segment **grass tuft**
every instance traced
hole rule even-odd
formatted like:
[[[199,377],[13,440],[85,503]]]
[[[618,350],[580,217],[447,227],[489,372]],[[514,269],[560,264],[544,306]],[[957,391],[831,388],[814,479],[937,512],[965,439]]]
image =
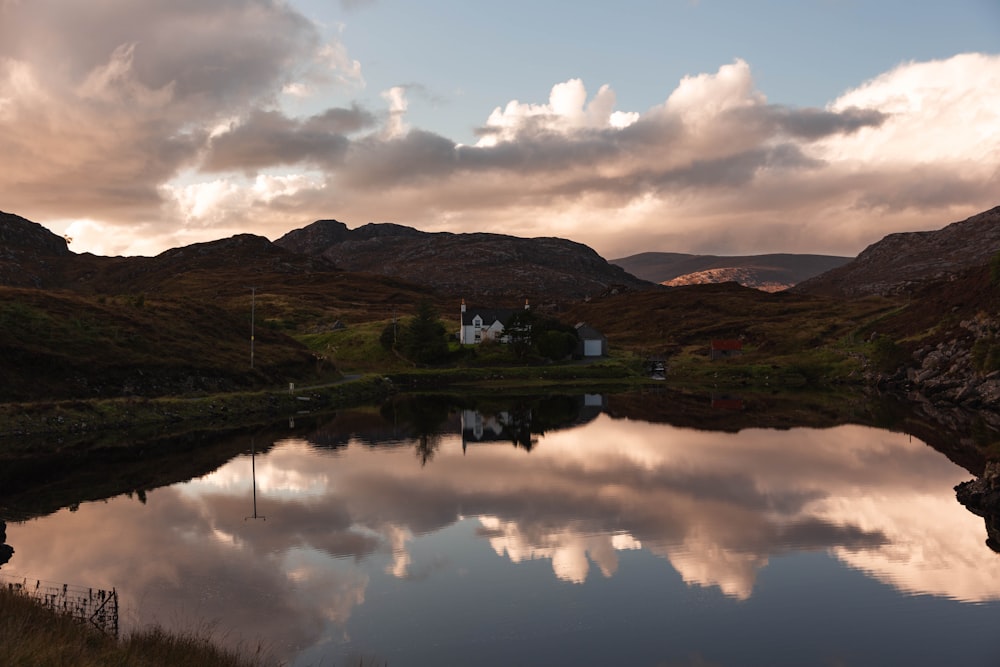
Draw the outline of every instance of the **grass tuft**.
[[[0,664],[24,667],[60,667],[66,665],[77,667],[162,667],[181,665],[210,665],[220,667],[268,667],[279,664],[260,647],[249,653],[220,647],[208,634],[188,633],[174,634],[156,626],[140,630],[119,641],[85,624],[42,607],[27,596],[2,588],[0,592]]]

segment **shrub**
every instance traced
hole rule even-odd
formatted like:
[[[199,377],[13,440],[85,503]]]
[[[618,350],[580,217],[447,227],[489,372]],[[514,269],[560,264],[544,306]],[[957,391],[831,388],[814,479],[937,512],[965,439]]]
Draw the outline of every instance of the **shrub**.
[[[872,343],[870,357],[872,363],[875,369],[881,372],[890,373],[895,371],[906,363],[907,359],[907,351],[890,338],[886,336],[878,336]]]
[[[992,372],[1000,369],[1000,342],[995,338],[981,338],[974,343],[971,353],[973,365],[978,371],[986,373]]]
[[[1000,251],[992,256],[989,266],[990,268],[990,281],[992,286],[996,287],[1000,287]]]

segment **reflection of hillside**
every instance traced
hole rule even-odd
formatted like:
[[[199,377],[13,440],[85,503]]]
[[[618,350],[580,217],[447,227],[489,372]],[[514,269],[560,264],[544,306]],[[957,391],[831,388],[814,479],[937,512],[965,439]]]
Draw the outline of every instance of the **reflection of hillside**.
[[[553,395],[541,397],[461,397],[446,395],[402,395],[386,401],[378,410],[342,410],[312,429],[295,429],[315,448],[330,450],[343,449],[353,442],[373,447],[416,446],[423,449],[426,461],[432,458],[436,440],[443,436],[462,434],[464,447],[471,444],[505,442],[530,451],[544,433],[588,423],[602,413],[607,401],[604,395]]]
[[[6,537],[6,525],[4,521],[0,521],[0,567],[2,567],[5,563],[9,561],[14,552],[13,548],[6,544],[5,545]]]
[[[80,447],[39,456],[6,458],[0,462],[0,518],[8,520],[23,520],[52,513],[64,507],[75,507],[82,503],[135,493],[142,503],[147,491],[208,474],[235,456],[249,450],[251,433],[256,434],[258,452],[268,451],[277,434],[285,430],[235,430],[225,433],[215,431],[191,433],[170,437],[130,442],[126,435],[114,446]]]
[[[608,396],[606,412],[614,418],[637,420],[695,429],[735,433],[748,428],[788,429],[801,427],[826,428],[847,424],[855,424],[900,431],[918,438],[975,475],[981,472],[985,462],[983,447],[1000,439],[1000,434],[974,412],[955,407],[941,407],[928,402],[913,402],[889,395],[868,395],[855,392],[744,394],[739,397],[740,409],[732,409],[736,404],[730,400],[720,402],[717,397],[695,394],[658,387],[649,391],[612,394]]]

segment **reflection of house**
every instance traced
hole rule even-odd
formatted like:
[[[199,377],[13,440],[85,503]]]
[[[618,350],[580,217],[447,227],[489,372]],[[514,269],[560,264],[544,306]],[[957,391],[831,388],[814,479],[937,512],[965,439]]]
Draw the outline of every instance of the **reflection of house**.
[[[580,321],[576,326],[576,330],[579,341],[577,349],[577,355],[584,357],[594,357],[605,356],[607,353],[607,339],[598,331],[592,327]]]
[[[505,434],[505,430],[511,422],[510,415],[505,411],[492,415],[487,415],[475,410],[463,410],[461,414],[463,449],[468,441],[479,442],[509,441],[510,437]]]
[[[710,359],[718,359],[739,356],[742,354],[743,342],[738,339],[724,339],[722,340],[712,340],[710,348]]]
[[[491,308],[467,308],[463,298],[461,305],[461,325],[459,333],[459,343],[464,344],[477,344],[487,340],[505,342],[504,335],[505,323],[509,321],[516,311],[511,309]],[[529,305],[526,299],[524,308],[529,310]]]
[[[531,435],[532,413],[530,408],[524,408],[508,411],[502,411],[492,415],[486,415],[476,410],[465,410],[461,412],[462,430],[462,446],[464,454],[469,444],[500,442],[511,443],[526,450],[530,451],[537,442]]]

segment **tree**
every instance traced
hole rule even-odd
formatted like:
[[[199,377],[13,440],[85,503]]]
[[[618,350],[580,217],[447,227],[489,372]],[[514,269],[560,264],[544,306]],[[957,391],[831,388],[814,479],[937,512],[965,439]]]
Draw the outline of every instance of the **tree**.
[[[534,331],[537,319],[533,311],[526,309],[517,311],[508,319],[504,326],[504,332],[513,355],[518,359],[524,359],[532,351]]]
[[[578,341],[578,336],[573,332],[549,329],[540,333],[537,337],[537,346],[539,354],[546,358],[558,361],[567,357],[573,353],[576,349]]]
[[[448,345],[445,336],[445,328],[438,318],[437,313],[430,301],[424,299],[418,306],[417,315],[409,321],[399,334],[398,345],[400,350],[407,358],[418,363],[428,364],[439,363],[445,360],[448,355]]]

